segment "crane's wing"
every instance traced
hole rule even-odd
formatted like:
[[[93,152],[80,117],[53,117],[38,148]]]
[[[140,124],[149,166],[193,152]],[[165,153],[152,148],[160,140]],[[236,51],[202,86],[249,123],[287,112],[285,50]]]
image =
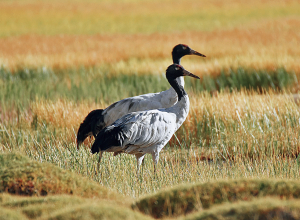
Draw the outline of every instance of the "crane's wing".
[[[150,110],[155,109],[166,108],[170,107],[176,103],[177,101],[177,94],[168,90],[158,93],[151,93],[143,95],[127,98],[114,103],[108,107],[104,110],[103,114],[105,114],[105,120],[106,125],[110,125],[118,119],[129,113],[134,112]]]
[[[127,153],[138,148],[146,148],[155,145],[165,143],[169,140],[176,130],[176,115],[172,113],[165,112],[160,110],[150,110],[146,111],[130,113],[119,119],[109,126],[104,129],[98,134],[96,139],[92,147],[92,152],[94,153],[100,151],[118,151],[122,150],[127,152]],[[109,149],[113,148],[114,150]]]
[[[177,95],[174,90],[169,89],[158,93],[151,93],[132,97],[124,99],[114,103],[103,110],[96,110],[89,113],[81,124],[78,131],[77,138],[77,148],[83,142],[85,138],[92,134],[95,136],[104,128],[110,125],[120,118],[129,113],[133,112],[149,110],[153,109],[166,108],[170,107],[177,102]]]

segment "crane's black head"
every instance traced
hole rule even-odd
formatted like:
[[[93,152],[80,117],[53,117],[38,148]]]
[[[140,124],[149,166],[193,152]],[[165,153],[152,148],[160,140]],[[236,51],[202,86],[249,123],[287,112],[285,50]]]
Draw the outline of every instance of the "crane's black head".
[[[176,92],[178,97],[178,103],[181,99],[181,98],[187,95],[182,85],[180,85],[176,79],[177,78],[183,76],[190,76],[195,78],[200,79],[199,77],[195,75],[184,69],[181,65],[177,64],[173,64],[169,66],[166,71],[166,77],[168,81],[173,88]]]
[[[166,71],[166,76],[168,80],[178,78],[176,77],[185,76],[190,76],[195,78],[200,79],[199,77],[195,75],[184,69],[181,65],[177,64],[173,64],[169,66]]]
[[[79,147],[82,143],[89,135],[88,127],[85,125],[87,124],[81,123],[77,133],[77,149],[79,149]]]
[[[195,55],[199,56],[206,57],[206,56],[192,49],[188,46],[184,44],[178,44],[173,48],[172,53],[173,62],[177,64],[180,64],[180,60],[183,56],[188,55]]]
[[[95,137],[96,133],[95,128],[97,124],[102,124],[98,122],[103,122],[103,109],[97,109],[92,111],[86,116],[86,117],[82,123],[81,123],[77,133],[77,148],[79,149],[80,144],[89,136],[94,135]],[[100,131],[102,129],[101,127]]]

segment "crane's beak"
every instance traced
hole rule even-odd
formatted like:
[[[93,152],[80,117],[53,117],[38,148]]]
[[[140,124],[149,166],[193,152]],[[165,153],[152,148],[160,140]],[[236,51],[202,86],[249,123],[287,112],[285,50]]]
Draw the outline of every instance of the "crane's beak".
[[[195,55],[199,56],[206,57],[205,55],[200,53],[196,51],[191,49],[190,54],[191,55]]]
[[[184,69],[183,71],[183,75],[186,76],[190,76],[195,78],[200,79],[199,77],[195,75]]]

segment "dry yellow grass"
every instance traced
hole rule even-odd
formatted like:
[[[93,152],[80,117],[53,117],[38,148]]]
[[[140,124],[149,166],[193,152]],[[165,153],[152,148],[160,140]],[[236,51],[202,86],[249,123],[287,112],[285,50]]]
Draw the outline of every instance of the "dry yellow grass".
[[[13,122],[5,122],[1,128],[4,142],[0,146],[0,151],[5,152],[16,149],[29,155],[36,160],[54,163],[64,169],[73,171],[89,177],[105,186],[118,190],[122,194],[136,198],[143,194],[154,192],[160,189],[188,182],[205,182],[209,180],[257,177],[272,178],[299,179],[299,166],[296,158],[300,152],[299,125],[299,109],[292,99],[284,94],[274,94],[270,91],[266,94],[259,95],[255,92],[242,92],[229,93],[225,92],[212,97],[208,94],[197,95],[190,93],[191,105],[189,117],[183,125],[184,130],[178,130],[177,136],[183,146],[182,149],[171,148],[165,147],[160,156],[159,172],[157,177],[153,177],[153,163],[150,155],[145,158],[143,181],[139,184],[135,178],[136,160],[132,155],[122,155],[115,157],[108,153],[104,155],[101,165],[101,174],[95,174],[93,167],[97,165],[98,157],[90,154],[89,147],[93,140],[87,140],[84,147],[77,151],[75,137],[79,124],[90,110],[106,106],[108,102],[99,104],[61,100],[55,102],[38,100],[30,104],[30,108],[22,112],[19,116],[19,123],[12,117]],[[170,143],[170,147],[179,146],[174,138]],[[35,114],[37,118],[37,127],[32,126]],[[202,131],[205,121],[207,129]],[[15,111],[14,117],[18,116]]]
[[[142,73],[149,72],[153,73],[162,72],[172,62],[170,54],[173,46],[179,43],[185,43],[202,53],[207,55],[207,59],[184,58],[184,66],[197,74],[214,74],[223,68],[235,67],[239,66],[271,69],[282,66],[289,70],[299,71],[300,65],[298,61],[300,57],[299,47],[300,37],[300,18],[294,13],[300,6],[296,1],[255,1],[247,2],[235,0],[231,0],[225,3],[217,0],[206,2],[190,0],[186,3],[163,1],[146,1],[141,2],[133,1],[122,2],[116,1],[92,2],[86,3],[81,1],[71,2],[55,2],[51,3],[32,1],[15,1],[11,2],[5,1],[0,3],[0,20],[10,22],[11,14],[15,14],[16,24],[9,25],[5,23],[1,24],[3,28],[16,29],[16,34],[0,38],[0,64],[12,69],[21,66],[75,67],[79,66],[108,65],[112,72],[119,73]],[[141,15],[149,16],[149,23],[141,23],[142,27],[149,27],[151,30],[144,29],[132,31],[133,26],[130,22],[122,24],[122,20],[133,19],[133,24],[142,20]],[[170,21],[170,26],[175,25],[172,29],[162,26],[163,30],[151,29],[159,25],[150,21],[160,16],[166,16],[164,21]],[[93,21],[104,21],[105,19],[113,22],[102,27]],[[51,26],[50,31],[45,30],[45,33],[39,33],[40,28]],[[79,24],[69,23],[79,15]],[[198,12],[204,13],[202,19],[196,17]],[[184,22],[176,24],[176,20],[186,20],[186,28]],[[67,23],[65,27],[58,28],[63,24],[62,19]],[[73,25],[75,30],[64,31]],[[192,17],[185,18],[187,10]],[[22,23],[33,23],[22,27]],[[41,18],[41,24],[35,22]],[[106,30],[107,26],[115,30]],[[28,29],[23,33],[21,28]],[[289,8],[291,13],[285,14]],[[50,17],[54,20],[52,25]],[[86,26],[91,26],[87,31]],[[97,17],[99,13],[103,17]],[[222,23],[225,18],[226,22]],[[101,9],[101,13],[97,10]]]
[[[182,134],[178,134],[178,138],[182,142],[190,133],[190,137],[197,137],[199,134],[204,140],[203,147],[208,144],[214,147],[216,151],[226,157],[234,154],[239,156],[243,155],[249,158],[269,157],[267,151],[272,152],[271,155],[276,155],[297,157],[300,151],[299,146],[300,140],[297,131],[300,127],[296,119],[300,117],[299,106],[296,104],[293,95],[283,94],[278,95],[269,90],[265,95],[261,95],[253,91],[242,91],[240,92],[216,94],[216,98],[206,94],[199,96],[191,95],[191,107],[189,116],[183,125],[184,131]],[[208,127],[207,129],[213,131],[208,134],[203,133],[204,125]],[[239,150],[239,146],[243,146],[247,144],[246,150]],[[209,157],[214,157],[214,153],[208,152]],[[277,147],[282,148],[279,152]],[[173,140],[175,145],[177,140]],[[239,126],[233,126],[234,124]]]
[[[241,91],[243,92],[226,93],[217,93],[215,97],[211,97],[209,94],[203,93],[199,95],[190,94],[191,104],[190,114],[183,125],[184,134],[178,133],[178,140],[183,143],[189,135],[194,136],[202,133],[201,128],[197,123],[204,123],[205,120],[215,119],[215,124],[209,125],[215,129],[221,128],[222,126],[229,127],[225,130],[225,134],[215,131],[217,139],[225,135],[228,137],[235,136],[237,145],[246,141],[251,146],[255,146],[258,148],[263,148],[261,144],[257,143],[262,138],[268,137],[276,134],[281,136],[274,138],[284,145],[286,141],[286,137],[289,136],[290,140],[294,140],[292,146],[285,148],[284,153],[290,150],[295,153],[298,152],[297,144],[299,142],[297,134],[285,120],[285,117],[300,117],[299,107],[294,101],[293,96],[286,94],[275,94],[271,91],[264,95],[259,94],[253,91]],[[37,118],[38,123],[45,123],[53,128],[64,129],[70,131],[67,140],[75,140],[75,135],[80,124],[88,113],[92,110],[99,108],[105,108],[110,103],[102,103],[98,104],[82,102],[76,103],[72,101],[60,100],[54,102],[37,100],[36,102],[32,102],[28,111],[24,111],[20,118],[24,123],[24,125],[30,127],[33,120],[33,116]],[[203,149],[198,151],[197,156],[205,154],[209,157],[214,157],[212,151],[206,149],[204,153]],[[238,124],[240,127],[233,136],[232,130],[228,129],[234,124]],[[226,152],[234,152],[235,146],[228,146]],[[170,142],[171,145],[178,144],[176,139],[172,138]],[[207,137],[203,134],[207,142],[211,142],[210,137]],[[278,133],[278,129],[282,130],[282,133]],[[91,140],[87,140],[86,144],[90,143]],[[253,122],[253,126],[248,124]]]
[[[83,36],[39,36],[35,35],[5,38],[0,38],[0,63],[8,67],[13,68],[19,66],[34,66],[65,67],[102,65],[105,64],[111,66],[112,72],[133,73],[142,73],[149,72],[153,73],[162,72],[172,62],[170,54],[172,47],[178,43],[185,43],[189,45],[193,48],[207,55],[206,59],[184,58],[184,66],[197,74],[213,74],[223,68],[236,67],[240,66],[267,69],[272,69],[283,66],[288,70],[293,70],[298,71],[300,67],[299,61],[300,55],[298,48],[300,40],[300,34],[299,30],[300,20],[291,18],[278,21],[266,21],[258,26],[249,28],[237,28],[230,30],[207,32],[195,32],[179,33],[170,35],[166,34],[136,35],[105,35]]]
[[[88,104],[84,103],[76,104],[72,102],[64,100],[59,100],[54,102],[52,101],[36,101],[31,104],[31,115],[36,115],[38,119],[47,123],[55,127],[67,128],[69,129],[74,127],[79,126],[81,120],[82,122],[84,118],[91,110],[98,108],[95,103],[93,104]]]
[[[240,121],[247,117],[252,116],[248,114],[253,114],[254,118],[260,119],[264,117],[264,114],[270,114],[274,117],[271,121],[276,121],[279,114],[286,115],[292,113],[300,116],[299,109],[294,100],[293,96],[288,94],[275,94],[271,89],[267,93],[262,95],[254,91],[245,91],[230,93],[225,92],[223,93],[216,93],[214,98],[204,93],[200,96],[191,95],[191,106],[190,115],[192,114],[202,116],[207,114],[212,115],[221,116],[219,117],[225,121],[228,120]]]
[[[253,91],[245,91],[230,93],[225,92],[214,94],[217,96],[213,97],[206,93],[201,93],[200,95],[190,94],[190,100],[191,104],[190,113],[185,123],[188,127],[188,130],[193,130],[195,125],[192,117],[198,116],[203,118],[203,115],[216,115],[225,121],[227,120],[240,121],[249,116],[251,112],[258,119],[263,118],[265,113],[271,113],[276,121],[277,114],[287,115],[287,114],[292,113],[300,116],[300,113],[292,95],[284,94],[279,95],[274,93],[270,90],[268,94],[262,95]],[[94,103],[88,103],[84,102],[76,103],[72,101],[63,100],[53,101],[37,100],[31,103],[30,115],[36,115],[39,119],[56,127],[73,128],[79,125],[79,124],[89,112],[95,109],[108,107],[107,106],[112,103],[102,103],[98,104]],[[26,110],[22,117],[29,122],[32,120]]]

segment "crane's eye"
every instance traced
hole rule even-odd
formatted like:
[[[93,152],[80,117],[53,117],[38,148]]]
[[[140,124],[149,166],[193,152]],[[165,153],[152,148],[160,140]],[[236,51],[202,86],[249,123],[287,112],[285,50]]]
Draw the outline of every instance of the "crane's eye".
[[[186,50],[188,48],[185,46],[183,46],[183,49]]]
[[[180,68],[178,67],[174,67],[176,68],[174,69],[178,71]]]

